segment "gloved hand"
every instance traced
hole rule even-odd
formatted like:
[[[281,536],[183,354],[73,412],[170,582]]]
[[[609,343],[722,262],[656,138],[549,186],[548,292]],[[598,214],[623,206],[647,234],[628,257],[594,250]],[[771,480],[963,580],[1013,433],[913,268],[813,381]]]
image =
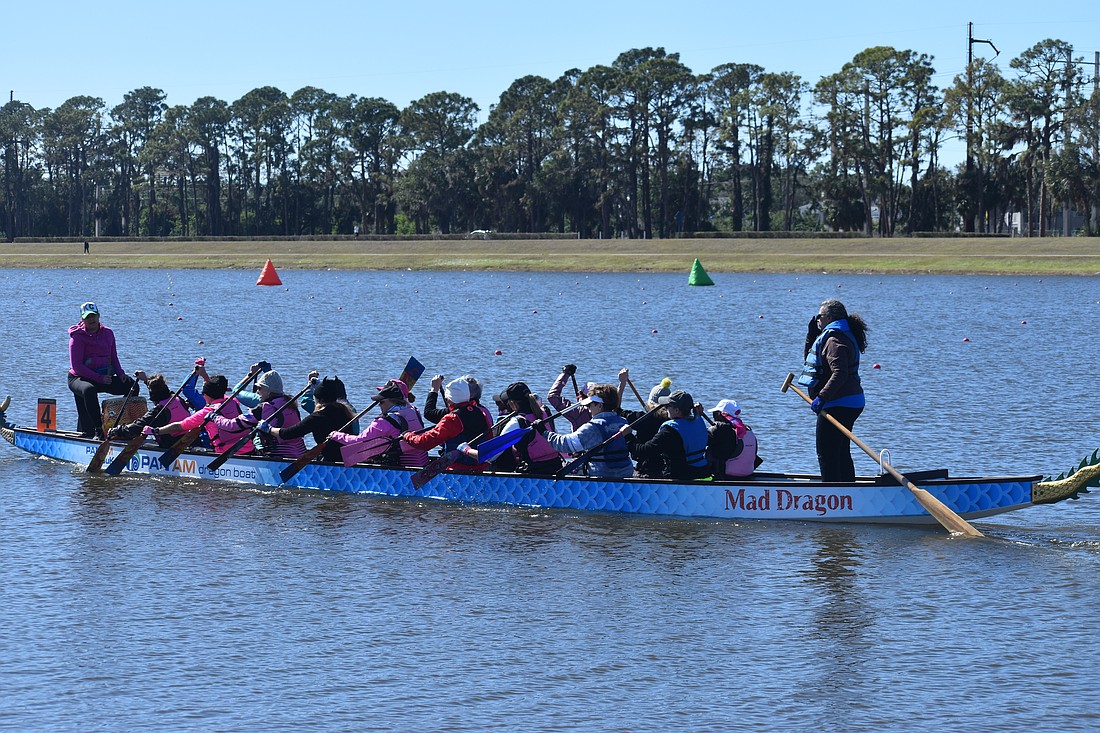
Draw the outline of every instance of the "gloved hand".
[[[153,426],[145,425],[142,430],[143,435],[148,436],[157,436],[157,430]]]
[[[118,438],[120,433],[120,428],[116,426],[107,431],[107,437],[110,441]]]
[[[577,366],[573,364],[566,364],[563,368],[562,372],[568,376],[574,376],[577,370]]]
[[[820,397],[816,397],[818,398],[814,398],[810,405],[811,410],[816,414],[819,413],[822,408],[822,403]]]
[[[260,432],[267,434],[271,432],[272,427],[267,420],[261,420],[256,424],[256,429]]]
[[[456,447],[456,450],[464,455],[469,456],[472,450],[473,450],[468,442],[463,442]]]

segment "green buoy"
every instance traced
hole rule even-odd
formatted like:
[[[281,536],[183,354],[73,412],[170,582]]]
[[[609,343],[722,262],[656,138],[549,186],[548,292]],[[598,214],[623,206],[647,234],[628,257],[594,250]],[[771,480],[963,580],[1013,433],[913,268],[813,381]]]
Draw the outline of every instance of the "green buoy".
[[[714,286],[714,282],[707,273],[701,264],[698,258],[696,258],[692,267],[688,284],[691,286]]]

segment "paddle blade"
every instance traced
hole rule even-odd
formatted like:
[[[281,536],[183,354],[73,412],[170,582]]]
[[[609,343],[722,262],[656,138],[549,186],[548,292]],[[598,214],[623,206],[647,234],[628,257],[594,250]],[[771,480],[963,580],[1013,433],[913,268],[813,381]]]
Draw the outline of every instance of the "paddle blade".
[[[914,485],[906,480],[905,485],[913,494],[917,500],[944,528],[953,533],[971,537],[985,537],[982,533],[929,492]]]
[[[325,441],[310,449],[286,468],[280,472],[280,476],[282,483],[286,483],[306,465],[314,460],[320,454],[324,447]]]
[[[100,471],[109,452],[111,441],[110,439],[106,439],[101,442],[92,458],[84,471],[90,473],[96,473]]]
[[[488,462],[493,460],[506,450],[512,447],[525,438],[534,428],[529,427],[523,429],[510,431],[499,436],[486,441],[477,446],[478,460],[482,462]]]
[[[452,450],[444,453],[431,461],[423,468],[412,475],[411,480],[413,487],[418,490],[434,478],[444,471],[458,459],[461,454],[457,451]]]
[[[410,357],[399,379],[407,385],[410,390],[412,389],[425,370],[425,366],[413,357]]]
[[[140,433],[129,441],[120,452],[105,469],[105,472],[110,475],[119,475],[133,456],[140,448],[144,441],[145,436]]]

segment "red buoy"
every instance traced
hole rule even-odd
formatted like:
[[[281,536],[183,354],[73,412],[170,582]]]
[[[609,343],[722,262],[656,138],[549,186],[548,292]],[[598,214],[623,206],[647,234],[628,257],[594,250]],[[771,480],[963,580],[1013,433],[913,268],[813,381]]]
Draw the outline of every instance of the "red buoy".
[[[259,278],[256,283],[257,285],[268,286],[274,286],[283,285],[271,260],[268,259],[262,270]]]

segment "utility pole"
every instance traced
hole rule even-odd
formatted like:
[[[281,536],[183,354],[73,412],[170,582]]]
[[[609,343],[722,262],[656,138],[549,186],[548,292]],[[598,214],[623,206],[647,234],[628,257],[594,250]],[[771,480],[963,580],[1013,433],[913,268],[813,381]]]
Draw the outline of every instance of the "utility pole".
[[[973,23],[968,21],[967,43],[968,47],[967,62],[967,82],[968,92],[966,110],[966,154],[965,173],[969,197],[967,211],[964,220],[964,232],[975,232],[975,221],[980,212],[977,206],[978,181],[976,180],[973,150],[973,47],[975,43],[985,43],[992,47],[996,54],[994,58],[999,55],[999,51],[991,40],[975,39],[973,35]]]

